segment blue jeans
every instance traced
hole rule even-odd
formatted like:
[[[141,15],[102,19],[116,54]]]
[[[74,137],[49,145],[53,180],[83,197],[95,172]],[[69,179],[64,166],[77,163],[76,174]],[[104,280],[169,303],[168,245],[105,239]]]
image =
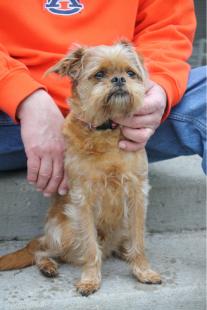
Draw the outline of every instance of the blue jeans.
[[[175,108],[173,108],[168,118],[156,131],[149,141],[146,148],[147,150],[149,161],[152,162],[159,161],[176,157],[183,155],[189,155],[198,154],[203,158],[202,163],[202,168],[206,174],[206,67],[191,69],[191,72],[186,92],[181,101]],[[21,169],[26,167],[26,157],[20,133],[20,126],[13,123],[11,119],[6,114],[1,112],[0,115],[0,171]]]

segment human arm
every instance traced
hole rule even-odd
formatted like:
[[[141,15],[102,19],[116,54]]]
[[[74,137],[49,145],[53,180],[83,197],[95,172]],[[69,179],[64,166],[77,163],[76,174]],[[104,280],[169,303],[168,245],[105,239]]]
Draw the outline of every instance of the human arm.
[[[4,46],[0,44],[0,90],[1,88],[0,95],[0,109],[6,113],[16,122],[16,111],[20,103],[27,97],[31,94],[38,89],[45,89],[44,85],[39,83],[32,78],[27,68],[24,64],[10,56]]]
[[[119,148],[129,151],[136,151],[145,147],[146,144],[149,139],[154,133],[157,128],[160,124],[162,117],[166,108],[167,97],[165,92],[161,86],[152,81],[148,81],[143,105],[132,117],[121,119],[116,119],[115,122],[119,123],[122,127],[122,132],[125,138],[119,142]]]
[[[2,45],[0,45],[0,85],[1,89],[0,96],[0,109],[10,115],[15,122],[20,121],[21,125],[21,134],[28,161],[28,169],[27,173],[28,181],[34,183],[39,190],[43,191],[46,196],[57,191],[61,194],[65,193],[67,189],[66,178],[63,172],[63,158],[64,144],[61,132],[63,117],[53,100],[44,89],[45,87],[33,79],[25,65],[9,56],[9,55]]]
[[[27,157],[27,178],[30,183],[35,185],[38,190],[43,192],[46,197],[47,197],[56,192],[63,195],[67,193],[67,179],[64,173],[64,140],[61,132],[64,118],[53,100],[45,90],[37,90],[23,101],[19,106],[17,112],[17,117],[19,118],[21,125],[21,134]]]
[[[189,0],[184,2],[180,0],[171,0],[164,2],[160,0],[141,0],[137,16],[137,22],[135,27],[134,38],[133,42],[137,50],[142,56],[149,75],[149,84],[154,83],[154,87],[149,89],[149,85],[146,93],[144,107],[137,111],[133,119],[117,120],[123,126],[122,130],[127,139],[124,141],[126,150],[136,150],[145,146],[148,140],[160,123],[166,119],[170,112],[171,108],[177,104],[183,95],[186,88],[190,67],[187,60],[191,53],[192,49],[192,42],[194,35],[196,22],[195,18],[193,1]],[[146,108],[150,105],[151,109]],[[156,123],[159,118],[159,124]],[[136,124],[136,128],[132,127]]]

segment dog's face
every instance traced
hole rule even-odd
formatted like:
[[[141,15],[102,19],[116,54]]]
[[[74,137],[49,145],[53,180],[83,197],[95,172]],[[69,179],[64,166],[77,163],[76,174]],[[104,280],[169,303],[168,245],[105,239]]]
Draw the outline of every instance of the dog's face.
[[[86,122],[91,123],[95,126],[98,126],[107,120],[116,118],[129,116],[133,114],[142,103],[145,89],[144,82],[146,78],[142,63],[131,45],[126,42],[121,42],[112,46],[102,46],[85,48],[79,47],[62,60],[50,70],[63,76],[67,75],[72,79],[73,85],[73,96],[71,102],[73,110]]]

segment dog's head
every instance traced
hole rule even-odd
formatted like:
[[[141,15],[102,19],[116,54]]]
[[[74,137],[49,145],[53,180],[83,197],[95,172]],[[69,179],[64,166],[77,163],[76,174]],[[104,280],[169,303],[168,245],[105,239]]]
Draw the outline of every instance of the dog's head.
[[[139,57],[132,46],[128,42],[122,41],[112,46],[82,47],[78,47],[53,67],[49,72],[55,72],[63,76],[67,76],[72,80],[73,86],[73,91],[71,103],[74,110],[85,121],[93,124],[97,126],[103,123],[107,120],[116,118],[129,116],[133,114],[142,103],[145,89],[144,84],[146,77],[145,71]]]

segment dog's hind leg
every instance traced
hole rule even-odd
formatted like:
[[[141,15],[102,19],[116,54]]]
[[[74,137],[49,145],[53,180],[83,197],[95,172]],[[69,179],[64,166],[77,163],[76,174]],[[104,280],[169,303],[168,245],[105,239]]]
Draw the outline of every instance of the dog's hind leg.
[[[58,274],[58,265],[56,261],[48,256],[50,255],[45,251],[38,251],[36,254],[36,259],[35,257],[36,263],[36,264],[41,272],[43,272],[41,273],[47,277],[56,277]]]
[[[53,256],[50,250],[48,250],[46,246],[44,244],[44,236],[41,241],[42,245],[41,249],[35,253],[35,262],[37,266],[42,273],[44,275],[47,277],[54,277],[58,275],[58,265],[56,261],[52,258],[51,257]]]

